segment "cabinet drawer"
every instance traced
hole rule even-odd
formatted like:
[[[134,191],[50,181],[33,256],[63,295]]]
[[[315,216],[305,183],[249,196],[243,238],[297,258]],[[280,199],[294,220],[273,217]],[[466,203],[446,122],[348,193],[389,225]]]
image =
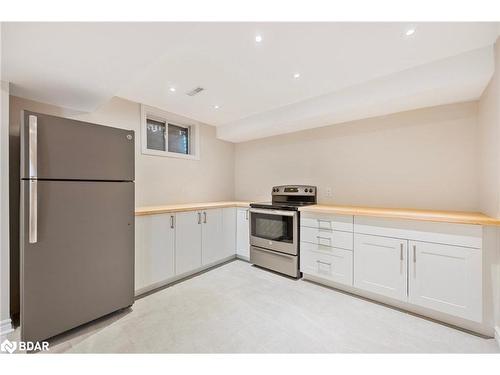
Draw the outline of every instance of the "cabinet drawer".
[[[250,248],[250,263],[288,275],[294,277],[299,277],[298,266],[298,257],[252,246]]]
[[[306,242],[314,244],[323,246],[340,248],[348,250],[353,250],[353,232],[348,232],[333,230],[329,230],[305,227],[301,227],[301,242]]]
[[[318,214],[314,214],[314,216],[308,216],[306,212],[301,215],[301,227],[305,227],[330,230],[353,231],[353,216],[345,215],[334,215]]]
[[[353,255],[352,251],[334,248],[326,248],[314,244],[302,242],[301,247],[300,268],[301,272],[326,279],[347,285],[352,285],[352,273]]]

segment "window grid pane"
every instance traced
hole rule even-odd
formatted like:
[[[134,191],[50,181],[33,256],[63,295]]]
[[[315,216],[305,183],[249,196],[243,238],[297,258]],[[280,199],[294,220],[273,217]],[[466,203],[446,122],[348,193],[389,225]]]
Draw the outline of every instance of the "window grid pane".
[[[189,154],[189,128],[182,127],[171,124],[168,124],[168,151],[183,154]]]
[[[166,123],[164,122],[156,121],[151,119],[147,119],[147,148],[153,150],[166,151],[166,142],[165,138],[166,130]]]

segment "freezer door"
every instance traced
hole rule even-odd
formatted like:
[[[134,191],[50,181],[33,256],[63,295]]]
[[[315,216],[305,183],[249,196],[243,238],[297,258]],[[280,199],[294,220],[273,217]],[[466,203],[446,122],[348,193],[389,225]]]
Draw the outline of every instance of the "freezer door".
[[[23,340],[38,341],[48,338],[117,310],[132,305],[134,296],[134,182],[98,182],[22,180],[21,185],[21,336]]]
[[[57,179],[130,181],[134,180],[134,131],[104,126],[26,111],[21,112],[21,178]]]

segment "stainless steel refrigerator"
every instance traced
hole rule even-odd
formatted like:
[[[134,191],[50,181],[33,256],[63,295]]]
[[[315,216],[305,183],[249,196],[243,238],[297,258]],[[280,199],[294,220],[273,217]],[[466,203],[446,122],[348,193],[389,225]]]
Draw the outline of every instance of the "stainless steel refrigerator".
[[[37,341],[43,340],[115,311],[133,305],[134,296],[134,132],[36,113],[24,111],[21,113],[20,154],[20,320],[22,340]]]

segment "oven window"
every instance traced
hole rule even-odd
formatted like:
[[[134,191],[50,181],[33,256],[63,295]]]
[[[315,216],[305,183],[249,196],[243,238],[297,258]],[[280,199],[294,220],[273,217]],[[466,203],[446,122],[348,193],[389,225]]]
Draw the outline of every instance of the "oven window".
[[[281,242],[293,243],[293,216],[285,216],[270,214],[256,213],[252,213],[251,218],[251,232],[252,236]]]

